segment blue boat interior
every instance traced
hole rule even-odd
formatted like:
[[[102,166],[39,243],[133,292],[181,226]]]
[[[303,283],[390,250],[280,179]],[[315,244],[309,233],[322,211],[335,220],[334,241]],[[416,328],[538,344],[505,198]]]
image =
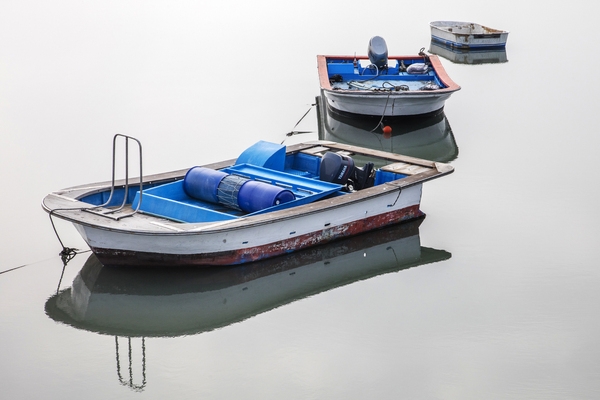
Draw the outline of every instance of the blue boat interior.
[[[260,141],[244,151],[232,166],[218,170],[201,167],[194,167],[189,170],[184,178],[169,183],[145,185],[142,192],[140,205],[140,193],[135,187],[129,188],[126,203],[141,212],[175,221],[188,223],[225,221],[303,205],[329,197],[346,195],[350,192],[347,183],[352,171],[365,174],[366,187],[376,185],[406,177],[406,175],[387,171],[355,167],[350,157],[327,151],[324,155],[300,151],[286,155],[286,146],[264,141]],[[104,204],[109,199],[109,190],[84,197],[79,200],[96,205]],[[123,201],[126,191],[121,189],[114,191],[113,197],[107,207],[120,205]]]
[[[403,85],[409,90],[420,90],[428,83],[434,84],[441,88],[448,87],[441,82],[433,68],[429,66],[425,72],[423,69],[424,59],[420,58],[400,60],[390,59],[385,67],[380,68],[370,63],[366,64],[359,62],[361,60],[349,59],[327,58],[327,65],[328,76],[333,89],[371,89],[375,88],[388,89],[392,89],[397,86]],[[362,83],[368,83],[367,87],[360,87],[360,85],[349,85],[349,83]]]

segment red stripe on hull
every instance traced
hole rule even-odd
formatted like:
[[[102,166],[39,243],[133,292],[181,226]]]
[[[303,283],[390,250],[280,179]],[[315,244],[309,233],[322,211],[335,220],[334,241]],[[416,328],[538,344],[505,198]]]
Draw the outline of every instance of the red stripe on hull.
[[[222,252],[193,254],[171,254],[97,248],[91,248],[103,265],[120,266],[208,266],[241,264],[288,253],[309,247],[329,242],[334,240],[359,234],[420,217],[424,215],[419,209],[419,204],[388,213],[363,219],[346,224],[283,240],[265,245]]]

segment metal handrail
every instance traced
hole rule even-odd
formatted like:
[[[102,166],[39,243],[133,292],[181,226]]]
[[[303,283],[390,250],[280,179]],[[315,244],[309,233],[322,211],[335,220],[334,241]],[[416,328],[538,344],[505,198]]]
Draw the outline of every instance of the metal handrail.
[[[111,190],[108,200],[104,203],[92,209],[88,209],[86,210],[100,215],[112,218],[116,220],[134,215],[139,209],[142,203],[143,189],[143,173],[142,150],[142,146],[140,141],[133,137],[121,134],[115,134],[113,138],[112,171]],[[118,216],[108,215],[116,213],[120,211],[125,207],[129,193],[129,141],[130,139],[135,141],[138,145],[139,153],[139,200],[136,208],[131,213],[123,214],[119,214]],[[124,138],[125,142],[125,190],[122,203],[118,208],[99,211],[98,209],[109,205],[113,198],[115,190],[116,164],[116,151],[117,139],[120,137]]]

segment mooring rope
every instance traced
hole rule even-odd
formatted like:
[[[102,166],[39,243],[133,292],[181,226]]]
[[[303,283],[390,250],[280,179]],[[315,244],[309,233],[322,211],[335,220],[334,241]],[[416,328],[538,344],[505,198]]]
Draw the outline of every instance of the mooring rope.
[[[83,210],[87,207],[72,208],[56,209],[50,210],[49,215],[50,221],[53,229],[57,238],[61,245],[62,249],[59,255],[63,264],[60,278],[57,287],[57,295],[58,295],[67,264],[77,255],[90,251],[91,250],[87,250],[79,251],[79,249],[64,246],[64,245],[59,235],[53,220],[52,216],[55,211],[74,210]]]
[[[286,138],[294,135],[306,133],[310,133],[313,131],[295,131],[295,129],[300,123],[317,104],[318,103],[313,103],[300,119],[298,121],[294,126],[290,132],[286,133]],[[284,143],[286,139],[285,139],[280,143],[282,144]]]
[[[65,265],[73,258],[78,254],[83,253],[89,250],[80,251],[76,248],[66,247],[63,243],[58,232],[54,223],[53,216],[56,212],[61,211],[82,211],[88,209],[94,208],[97,206],[92,206],[90,207],[62,208],[53,209],[49,211],[49,217],[52,227],[57,238],[62,248],[61,252],[59,254],[62,260]]]
[[[59,209],[51,210],[49,213],[50,221],[55,234],[62,248],[61,252],[58,253],[63,263],[63,275],[65,266],[66,267],[67,263],[71,261],[76,255],[91,251],[92,250],[84,250],[80,251],[79,249],[67,247],[64,245],[58,233],[51,215],[56,211],[67,210],[82,210],[86,208],[77,208],[69,209],[71,208]],[[34,264],[37,262],[26,264],[0,271],[0,274],[8,273]],[[61,277],[62,280],[62,274]],[[60,281],[59,284],[60,287]]]
[[[52,227],[57,238],[62,248],[61,252],[59,254],[61,258],[65,264],[78,254],[78,249],[64,246],[63,242],[60,237],[57,230],[52,217],[54,212],[56,211],[71,210],[69,209],[54,209],[49,211],[49,217]],[[80,208],[72,209],[73,210],[81,210]]]
[[[17,267],[12,268],[2,271],[0,271],[0,274],[2,274],[16,270],[27,266],[27,263],[26,265],[22,265]]]
[[[385,112],[387,108],[388,103],[392,93],[390,90],[386,99],[386,103],[385,103],[381,118],[380,119],[376,126],[370,131],[372,133],[378,128],[382,125],[382,122],[385,116]]]

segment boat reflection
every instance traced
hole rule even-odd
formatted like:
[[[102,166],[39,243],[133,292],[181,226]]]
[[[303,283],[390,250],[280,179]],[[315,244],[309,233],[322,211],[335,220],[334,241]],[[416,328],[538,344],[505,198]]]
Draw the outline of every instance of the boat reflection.
[[[401,117],[359,117],[340,113],[323,105],[325,102],[319,101],[319,139],[354,145],[416,157],[441,162],[449,162],[457,158],[459,151],[451,128],[443,109],[433,114],[425,116]],[[392,129],[390,133],[383,133],[384,125]]]
[[[451,253],[420,246],[419,231],[420,219],[288,255],[241,266],[194,269],[169,269],[165,268],[145,269],[104,267],[93,254],[88,259],[70,287],[59,292],[47,300],[45,309],[49,318],[76,328],[104,334],[129,337],[170,337],[195,334],[220,328],[306,297],[372,277],[451,258]]]
[[[480,64],[503,63],[508,62],[506,48],[477,50],[463,50],[450,47],[431,41],[429,52],[445,58],[454,63],[461,64]]]

